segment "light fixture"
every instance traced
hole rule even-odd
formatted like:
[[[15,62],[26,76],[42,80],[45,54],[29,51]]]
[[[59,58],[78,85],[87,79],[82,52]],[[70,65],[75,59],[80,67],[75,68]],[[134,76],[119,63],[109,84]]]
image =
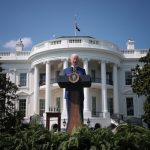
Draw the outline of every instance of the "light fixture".
[[[90,119],[88,117],[87,121],[87,125],[90,126]]]
[[[64,119],[63,124],[64,128],[66,125],[66,120]]]

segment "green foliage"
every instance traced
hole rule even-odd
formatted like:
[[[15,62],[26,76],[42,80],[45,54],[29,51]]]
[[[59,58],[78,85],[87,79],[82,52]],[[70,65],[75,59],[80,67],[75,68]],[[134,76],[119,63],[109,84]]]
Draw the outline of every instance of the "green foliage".
[[[3,69],[0,65],[0,130],[4,132],[12,132],[12,131],[16,126],[20,124],[20,120],[21,120],[23,116],[22,115],[20,112],[15,111],[15,107],[14,102],[18,100],[18,95],[17,97],[16,93],[18,89],[16,85],[9,80],[10,79],[5,76],[7,75],[3,73]]]
[[[114,149],[117,150],[121,150],[119,149],[124,150],[134,150],[132,149],[137,150],[148,150],[150,146],[150,131],[142,127],[138,126],[124,125],[120,125],[122,126],[119,126],[116,133],[114,137],[115,141],[114,139]]]
[[[144,104],[144,115],[142,116],[145,122],[148,124],[148,125],[150,129],[150,96],[148,96],[147,99]]]
[[[90,149],[91,145],[91,135],[92,137],[91,129],[85,126],[82,126],[84,127],[78,129],[74,129],[68,140],[63,142],[60,147],[60,149],[65,150],[86,150]]]
[[[143,95],[147,98],[144,105],[144,113],[143,118],[144,120],[148,125],[150,128],[150,48],[148,53],[145,57],[141,57],[139,60],[139,62],[143,63],[142,69],[138,64],[133,71],[133,76],[132,74],[133,81],[132,88],[134,93],[135,93],[139,96]]]
[[[41,124],[42,126],[42,123],[41,116],[37,114],[36,114],[30,117],[30,124],[34,126],[34,125]]]
[[[149,87],[150,83],[150,64],[143,64],[145,65],[141,68],[138,64],[135,68],[135,69],[133,73],[133,85],[132,83],[133,92],[137,93],[139,96],[142,95],[150,95],[150,85]]]
[[[91,138],[92,144],[92,148],[95,148],[97,150],[97,149],[102,150],[110,150],[112,149],[113,141],[113,134],[111,130],[106,128],[100,128],[95,130],[94,130],[92,134],[92,140]]]
[[[68,134],[66,133],[49,131],[42,126],[40,125],[34,125],[22,130],[18,129],[16,133],[17,134],[12,135],[8,134],[1,134],[0,137],[0,149],[3,150],[57,150],[128,150],[142,150],[148,150],[150,146],[150,131],[144,128],[137,126],[130,126],[126,125],[122,126],[122,125],[118,127],[115,133],[111,133],[113,132],[109,129],[105,128],[104,129],[100,128],[95,130],[93,130],[85,126],[79,129],[74,130],[72,134]]]
[[[23,130],[20,130],[18,129],[15,135],[3,134],[0,137],[0,149],[17,150],[57,150],[62,141],[64,141],[69,138],[68,134],[59,132],[51,132],[46,129],[40,125],[33,125],[35,126],[30,126],[30,127]]]

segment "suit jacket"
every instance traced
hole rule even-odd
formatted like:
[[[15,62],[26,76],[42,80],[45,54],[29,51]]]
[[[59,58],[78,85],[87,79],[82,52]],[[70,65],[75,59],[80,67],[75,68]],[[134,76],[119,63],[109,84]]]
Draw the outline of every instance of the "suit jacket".
[[[78,73],[80,75],[86,75],[85,69],[81,68],[82,67],[77,67],[76,69],[76,73]],[[69,76],[72,72],[73,71],[72,67],[67,67],[69,68],[64,69],[64,75]],[[80,99],[83,100],[84,100],[84,94],[82,86],[81,89],[79,86],[80,95]],[[66,88],[65,95],[65,99],[70,99],[70,94],[68,90]]]

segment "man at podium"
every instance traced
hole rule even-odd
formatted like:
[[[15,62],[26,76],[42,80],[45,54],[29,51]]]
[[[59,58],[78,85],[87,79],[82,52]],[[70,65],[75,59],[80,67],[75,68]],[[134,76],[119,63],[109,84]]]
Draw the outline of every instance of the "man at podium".
[[[77,65],[78,64],[79,56],[76,54],[72,54],[70,57],[70,59],[71,67],[65,68],[64,70],[64,74],[65,76],[69,76],[71,74],[75,72],[76,73],[80,76],[81,75],[86,75],[85,69],[82,68]],[[78,88],[80,100],[79,104],[80,106],[79,105],[80,109],[82,123],[83,121],[83,115],[84,99],[84,95],[83,88],[82,86]],[[70,101],[71,93],[66,87],[65,95],[67,110],[67,115],[70,116],[69,114],[70,112]]]

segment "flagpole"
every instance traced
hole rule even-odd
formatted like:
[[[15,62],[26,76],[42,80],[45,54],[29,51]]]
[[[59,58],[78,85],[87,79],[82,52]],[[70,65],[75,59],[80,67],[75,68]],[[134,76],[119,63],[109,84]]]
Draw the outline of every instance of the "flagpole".
[[[77,36],[76,27],[76,14],[74,17],[74,32],[75,36]]]
[[[77,35],[76,29],[75,27],[74,32],[76,37],[77,36],[76,33]]]

